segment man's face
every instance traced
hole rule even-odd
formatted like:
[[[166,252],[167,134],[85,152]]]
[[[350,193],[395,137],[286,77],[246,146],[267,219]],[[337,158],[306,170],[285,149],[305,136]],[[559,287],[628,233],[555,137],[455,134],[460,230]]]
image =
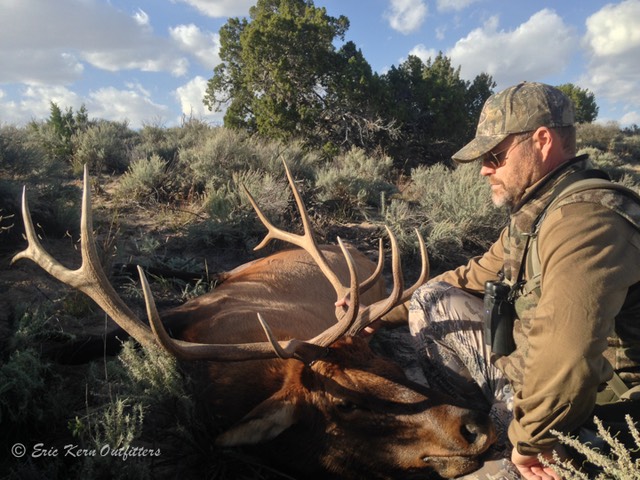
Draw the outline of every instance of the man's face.
[[[503,141],[482,159],[481,175],[485,176],[490,183],[493,203],[499,207],[506,206],[511,209],[520,202],[526,190],[542,177],[541,172],[541,152],[534,148],[532,136],[529,132],[524,134],[512,135]]]

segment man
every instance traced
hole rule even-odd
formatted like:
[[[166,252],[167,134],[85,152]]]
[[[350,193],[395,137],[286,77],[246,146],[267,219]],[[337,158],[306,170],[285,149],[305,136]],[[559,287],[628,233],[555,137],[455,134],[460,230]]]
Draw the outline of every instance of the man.
[[[493,204],[510,208],[510,222],[487,253],[437,277],[416,291],[410,303],[408,315],[411,332],[418,344],[429,382],[452,394],[472,399],[485,398],[509,458],[492,477],[470,476],[476,478],[559,479],[559,473],[539,462],[539,453],[553,463],[553,452],[564,454],[552,430],[572,434],[593,417],[598,392],[604,388],[616,370],[624,383],[621,394],[640,380],[640,199],[604,180],[589,180],[602,174],[592,171],[587,155],[576,157],[574,114],[571,102],[561,91],[545,84],[524,82],[491,96],[483,107],[475,138],[452,157],[457,162],[482,161],[481,175],[489,181]],[[484,332],[485,307],[482,299],[487,281],[506,287],[506,307],[513,306],[512,314],[499,313],[514,344],[501,354],[492,350]],[[567,188],[579,181],[593,183],[589,186],[567,195]]]

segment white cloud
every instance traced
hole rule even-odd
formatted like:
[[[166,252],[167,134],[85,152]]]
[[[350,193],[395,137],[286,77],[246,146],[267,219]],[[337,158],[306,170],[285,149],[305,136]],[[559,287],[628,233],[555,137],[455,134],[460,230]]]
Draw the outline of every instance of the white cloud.
[[[438,11],[460,11],[466,8],[472,4],[482,0],[437,0],[437,7]]]
[[[48,83],[61,84],[67,84],[79,79],[84,71],[84,67],[75,54],[58,50],[42,50],[4,49],[0,47],[0,69],[0,83],[17,83],[40,84]]]
[[[0,95],[0,103],[1,121],[12,124],[23,124],[33,119],[39,119],[48,117],[50,112],[50,102],[54,102],[64,109],[71,107],[76,109],[81,106],[82,101],[78,95],[67,88],[63,86],[49,86],[33,85],[23,89],[19,97],[10,99],[8,95]]]
[[[84,59],[94,66],[103,70],[114,72],[122,70],[139,70],[147,72],[168,72],[177,77],[185,75],[190,64],[186,58],[178,57],[171,54],[165,54],[159,51],[153,55],[151,51],[145,49],[141,46],[129,49],[94,51],[96,52],[85,52]]]
[[[203,100],[207,86],[207,80],[201,76],[197,76],[184,85],[176,89],[175,95],[181,106],[181,111],[184,116],[191,118],[206,119],[215,123],[222,124],[224,112],[215,112],[209,111],[207,107],[203,104]]]
[[[113,87],[102,88],[92,92],[88,96],[86,103],[87,109],[92,117],[116,121],[127,120],[131,128],[140,128],[146,123],[160,119],[166,118],[169,113],[168,107],[154,103],[148,95],[147,91],[143,89],[139,89],[135,86],[127,90],[120,90]]]
[[[0,95],[0,121],[12,124],[23,124],[33,119],[39,120],[48,117],[50,113],[50,102],[54,102],[63,109],[71,108],[76,111],[84,104],[92,118],[97,118],[116,121],[127,120],[131,128],[140,128],[145,123],[170,116],[168,107],[153,102],[148,91],[139,84],[127,84],[127,89],[120,90],[113,87],[101,88],[91,92],[85,98],[64,86],[38,85],[27,86],[17,95],[13,95],[13,99]]]
[[[138,25],[143,26],[149,26],[150,24],[150,20],[148,15],[144,10],[140,9],[138,9],[138,10],[133,16],[134,19]]]
[[[637,112],[626,112],[619,122],[623,124],[635,123],[640,109],[640,90],[636,87],[640,76],[640,31],[637,27],[640,23],[640,0],[627,0],[616,4],[609,4],[589,17],[586,21],[587,30],[584,41],[590,56],[587,72],[580,80],[580,85],[594,92],[597,103],[599,98],[621,103],[629,109],[635,109]]]
[[[168,38],[154,36],[149,25],[149,16],[140,9],[133,16],[117,10],[110,3],[93,0],[22,0],[11,2],[10,8],[3,8],[0,32],[0,81],[44,84],[68,84],[78,79],[83,67],[81,63],[88,63],[105,70],[140,69],[147,71],[168,71],[176,75],[182,75],[186,70],[186,61]]]
[[[385,13],[385,18],[389,20],[390,27],[404,34],[408,34],[418,30],[426,18],[429,10],[423,0],[390,0],[390,4],[388,9]]]
[[[200,28],[193,24],[188,25],[180,25],[170,29],[170,34],[180,49],[191,54],[196,57],[203,66],[211,69],[220,62],[218,54],[220,46],[219,33],[203,32]]]
[[[210,17],[216,18],[232,16],[248,16],[249,10],[256,2],[256,0],[171,0],[175,3],[177,1],[188,4],[195,8],[202,13]]]
[[[540,81],[549,76],[561,73],[576,50],[577,42],[574,31],[553,10],[543,9],[530,17],[528,21],[511,31],[498,30],[499,21],[498,17],[492,17],[482,27],[472,31],[466,37],[459,40],[447,54],[455,65],[461,65],[461,76],[466,79],[471,79],[483,72],[490,74],[498,84],[498,90],[523,80]]]
[[[622,116],[622,117],[619,122],[622,126],[631,125],[635,124],[636,125],[640,125],[640,110],[636,110],[636,111],[629,112]]]
[[[411,55],[417,56],[419,58],[425,63],[430,59],[435,59],[439,52],[434,49],[428,49],[424,44],[419,44],[413,47],[409,53]]]
[[[617,4],[609,4],[588,18],[586,22],[587,28],[586,40],[595,56],[614,56],[629,53],[637,53],[640,43],[640,30],[637,23],[640,18],[640,0],[628,0]]]

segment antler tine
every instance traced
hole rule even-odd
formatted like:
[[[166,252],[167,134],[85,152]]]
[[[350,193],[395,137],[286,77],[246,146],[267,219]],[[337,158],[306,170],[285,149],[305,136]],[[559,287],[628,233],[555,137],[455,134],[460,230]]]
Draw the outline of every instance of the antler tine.
[[[258,313],[257,317],[272,347],[278,358],[284,359],[295,358],[302,361],[307,364],[318,358],[322,355],[323,346],[313,344],[309,342],[305,342],[296,340],[291,340],[286,343],[286,347],[283,347],[272,332],[269,326],[260,313]]]
[[[382,317],[398,304],[406,302],[411,296],[416,289],[426,281],[429,275],[429,266],[426,248],[424,240],[420,233],[416,228],[421,254],[421,272],[417,281],[408,290],[403,290],[404,286],[404,282],[398,245],[396,237],[388,227],[386,227],[390,237],[392,256],[392,268],[393,286],[392,291],[388,297],[371,305],[364,308],[359,312],[357,320],[348,332],[353,336],[368,325]]]
[[[42,246],[35,231],[28,206],[26,194],[26,187],[23,191],[22,211],[28,245],[26,249],[14,256],[11,264],[23,258],[30,259],[55,278],[64,283],[83,292],[97,303],[111,318],[141,344],[145,347],[155,343],[150,330],[126,305],[111,286],[100,264],[95,245],[92,228],[91,196],[90,192],[88,170],[85,164],[84,172],[81,223],[81,247],[82,265],[76,270],[71,270],[63,266],[48,253]]]
[[[320,249],[313,235],[310,218],[302,200],[286,162],[283,160],[288,181],[298,208],[302,221],[304,234],[302,235],[287,232],[274,226],[268,219],[251,194],[246,187],[243,187],[257,215],[268,231],[263,240],[255,248],[255,250],[261,249],[268,244],[271,240],[276,239],[284,241],[300,247],[309,253],[333,287],[337,295],[337,299],[343,298],[348,291],[341,282],[327,261],[324,255]]]
[[[360,294],[358,282],[358,276],[353,258],[340,238],[338,236],[338,242],[342,251],[348,266],[350,277],[349,295],[350,299],[348,309],[339,319],[339,321],[331,327],[307,342],[323,346],[327,346],[331,344],[350,330],[358,318],[358,313],[360,310]]]
[[[338,242],[344,255],[348,265],[351,280],[349,293],[350,297],[349,307],[347,311],[338,322],[315,337],[307,341],[297,341],[294,345],[290,340],[284,349],[273,335],[269,326],[262,316],[258,312],[258,318],[274,350],[279,358],[297,358],[307,363],[319,357],[319,348],[323,348],[328,346],[347,333],[353,326],[358,317],[359,306],[360,302],[357,273],[353,259],[341,239],[338,237]]]
[[[423,285],[428,280],[430,273],[430,268],[427,251],[424,238],[416,227],[415,232],[418,239],[421,258],[421,271],[419,276],[415,283],[408,289],[404,291],[401,298],[398,303],[403,303],[410,299],[416,289]]]
[[[399,301],[402,295],[404,283],[397,239],[391,230],[386,225],[385,227],[390,238],[392,258],[392,269],[393,287],[390,295],[386,298],[364,308],[359,312],[357,320],[349,332],[350,335],[354,335],[371,323],[382,316],[393,308]]]

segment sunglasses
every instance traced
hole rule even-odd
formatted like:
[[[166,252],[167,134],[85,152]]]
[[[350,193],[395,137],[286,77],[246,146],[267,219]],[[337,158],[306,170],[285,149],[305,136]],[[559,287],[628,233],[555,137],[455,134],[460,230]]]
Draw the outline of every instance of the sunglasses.
[[[509,153],[514,149],[520,144],[529,139],[533,137],[530,135],[521,138],[506,148],[498,152],[494,152],[490,151],[486,153],[483,159],[483,164],[494,170],[499,168],[503,166],[506,162],[509,156]]]

